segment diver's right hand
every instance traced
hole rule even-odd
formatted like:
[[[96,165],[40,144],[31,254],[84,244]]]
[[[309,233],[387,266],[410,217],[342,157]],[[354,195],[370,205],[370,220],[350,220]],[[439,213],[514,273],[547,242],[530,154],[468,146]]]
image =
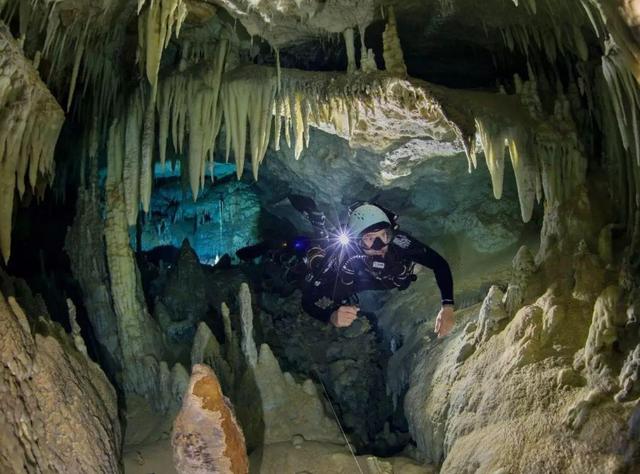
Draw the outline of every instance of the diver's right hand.
[[[341,306],[331,314],[330,321],[335,327],[346,327],[350,326],[357,317],[357,315],[359,308],[355,306]]]

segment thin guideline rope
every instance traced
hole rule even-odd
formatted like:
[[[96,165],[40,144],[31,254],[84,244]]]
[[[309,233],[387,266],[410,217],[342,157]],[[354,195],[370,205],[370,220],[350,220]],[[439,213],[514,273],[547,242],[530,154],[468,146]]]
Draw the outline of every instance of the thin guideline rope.
[[[314,370],[319,381],[322,387],[326,398],[330,406],[335,419],[345,440],[349,450],[357,466],[360,473],[364,474],[349,440],[348,439],[340,421],[334,408],[326,388],[317,370]]]

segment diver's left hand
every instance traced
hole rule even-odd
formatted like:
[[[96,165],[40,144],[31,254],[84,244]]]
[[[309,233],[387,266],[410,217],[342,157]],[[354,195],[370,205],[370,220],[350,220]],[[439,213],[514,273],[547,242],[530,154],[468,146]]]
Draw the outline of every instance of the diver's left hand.
[[[435,328],[438,338],[442,338],[446,336],[450,333],[453,328],[455,324],[455,317],[454,310],[453,306],[445,305],[441,309],[436,319]]]

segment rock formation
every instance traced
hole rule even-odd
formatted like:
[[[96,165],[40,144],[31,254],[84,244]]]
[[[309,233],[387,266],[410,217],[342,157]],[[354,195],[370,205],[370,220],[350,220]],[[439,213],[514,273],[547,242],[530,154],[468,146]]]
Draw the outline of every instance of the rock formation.
[[[78,472],[109,473],[119,472],[122,433],[118,415],[116,392],[99,366],[86,355],[75,348],[73,340],[59,324],[53,322],[45,312],[27,314],[26,309],[42,308],[42,300],[32,296],[21,282],[9,279],[0,271],[2,286],[0,294],[0,383],[2,394],[0,402],[0,471],[8,473],[31,472],[53,472],[57,473]]]
[[[230,403],[223,394],[215,373],[205,365],[198,364],[193,367],[190,383],[183,400],[183,405],[174,422],[172,440],[176,468],[180,474],[213,473],[221,473],[244,474],[248,473],[248,462],[243,434],[236,420]]]
[[[52,180],[55,167],[54,162],[54,150],[64,118],[62,111],[55,99],[42,81],[33,65],[23,56],[20,46],[4,23],[0,25],[0,50],[2,55],[0,93],[0,103],[3,111],[0,127],[3,131],[0,137],[0,193],[3,197],[0,207],[0,249],[5,263],[9,259],[11,247],[11,234],[14,197],[15,190],[22,198],[26,189],[26,177],[33,195],[41,195],[46,184]]]
[[[185,473],[206,470],[247,472],[249,460],[260,471],[424,472],[435,466],[442,472],[625,472],[638,466],[640,369],[640,8],[629,0],[504,1],[258,0],[0,0],[0,343],[0,471],[119,472],[121,438],[117,409],[127,418],[126,448],[139,447],[142,440],[168,443],[165,430],[182,405],[174,436],[177,464]],[[448,257],[456,281],[457,327],[449,338],[437,339],[431,329],[441,302],[429,271],[419,268],[409,291],[360,296],[360,319],[343,331],[304,317],[298,292],[304,256],[291,249],[292,237],[310,230],[285,197],[292,192],[313,195],[331,223],[343,224],[345,208],[355,200],[372,200],[401,213],[400,226]],[[240,247],[260,243],[261,254],[250,262],[232,256]],[[188,238],[177,259],[158,259],[159,245],[178,245]],[[388,460],[364,453],[403,454]],[[24,276],[28,285],[4,275]]]

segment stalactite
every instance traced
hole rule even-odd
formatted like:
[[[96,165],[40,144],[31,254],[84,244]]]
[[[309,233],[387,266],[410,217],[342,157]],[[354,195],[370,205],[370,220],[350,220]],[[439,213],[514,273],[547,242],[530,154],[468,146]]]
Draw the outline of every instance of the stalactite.
[[[133,226],[136,224],[140,202],[140,185],[142,129],[141,128],[144,117],[144,97],[141,89],[132,96],[126,116],[125,144],[124,171],[123,175],[128,226]]]
[[[379,78],[364,77],[356,81],[350,74],[330,77],[318,73],[284,69],[280,73],[281,88],[278,93],[277,74],[273,67],[245,66],[225,75],[221,91],[227,139],[227,160],[232,147],[238,167],[238,177],[242,172],[244,156],[240,156],[246,148],[246,123],[248,117],[250,146],[254,178],[257,178],[258,166],[264,159],[270,132],[272,115],[276,115],[273,132],[274,149],[279,150],[282,133],[288,147],[293,148],[294,159],[299,159],[304,149],[310,145],[310,127],[333,128],[333,133],[349,140],[357,133],[366,133],[365,115],[381,115],[375,110],[378,105],[397,107],[410,111],[411,116],[428,122],[428,134],[433,129],[435,137],[442,137],[442,132],[463,135],[455,124],[446,117],[442,108],[424,86],[415,84],[407,80],[382,74]],[[471,151],[473,147],[469,145],[472,132],[464,134],[466,147]]]
[[[523,222],[530,221],[536,201],[540,202],[543,196],[549,205],[556,205],[570,198],[576,189],[585,182],[587,160],[578,138],[576,126],[572,118],[568,99],[560,92],[557,96],[553,115],[547,117],[543,112],[535,80],[523,82],[516,76],[516,90],[522,106],[528,111],[529,117],[484,116],[476,118],[476,125],[491,177],[495,198],[501,197],[504,171],[504,147],[508,148],[516,183]],[[534,77],[533,71],[529,75]]]
[[[201,81],[190,81],[188,90],[189,104],[188,114],[189,120],[189,180],[194,201],[198,194],[198,190],[204,185],[205,163],[207,156],[213,149],[220,125],[219,114],[219,96],[222,73],[224,66],[227,49],[227,41],[221,41],[217,47],[217,54],[213,63],[204,74]]]
[[[640,116],[640,93],[638,84],[632,72],[627,66],[625,59],[615,45],[609,44],[610,48],[602,58],[603,83],[600,88],[609,100],[600,98],[604,140],[608,151],[607,158],[608,168],[613,177],[615,184],[610,190],[614,199],[620,206],[621,216],[627,224],[629,236],[633,239],[632,233],[636,232],[634,224],[640,211],[640,133],[638,129]]]
[[[10,258],[12,220],[15,189],[21,197],[25,190],[25,177],[28,173],[29,184],[34,191],[39,180],[51,181],[54,171],[54,150],[64,118],[63,112],[42,81],[30,62],[23,55],[21,49],[4,24],[0,23],[0,56],[2,64],[0,71],[0,105],[3,111],[0,121],[0,249],[5,262]]]
[[[512,164],[514,171],[520,204],[522,218],[525,223],[531,219],[535,202],[536,192],[536,185],[538,174],[537,164],[534,157],[531,154],[531,147],[528,142],[531,138],[525,133],[521,133],[519,129],[514,136],[507,139],[508,147]]]
[[[504,168],[505,136],[499,130],[495,130],[492,122],[477,118],[476,121],[480,138],[484,152],[486,163],[489,170],[492,182],[494,197],[500,199],[502,195],[503,186]]]
[[[147,6],[146,10],[140,12],[144,2],[138,4],[139,14],[138,30],[139,50],[139,57],[144,59],[145,72],[152,88],[157,87],[158,75],[162,53],[167,46],[174,31],[178,37],[182,25],[187,15],[186,3],[181,0],[154,0]]]
[[[84,29],[79,39],[76,47],[76,51],[72,74],[70,84],[66,109],[68,113],[70,109],[73,98],[74,93],[76,86],[80,64],[83,54],[86,48],[87,39],[90,23],[88,18],[85,23]]]
[[[157,92],[155,85],[148,97],[148,102],[146,106],[143,123],[140,159],[140,182],[139,186],[140,194],[140,199],[144,212],[148,214],[150,206],[153,178],[153,152],[155,145],[155,104]],[[130,192],[127,188],[125,192]]]
[[[232,144],[237,168],[237,177],[240,178],[243,172],[247,133],[247,122],[249,126],[249,132],[253,177],[257,179],[259,165],[262,161],[267,150],[277,87],[277,75],[271,71],[257,83],[257,78],[231,75],[225,78],[221,92],[227,137],[227,147]]]

